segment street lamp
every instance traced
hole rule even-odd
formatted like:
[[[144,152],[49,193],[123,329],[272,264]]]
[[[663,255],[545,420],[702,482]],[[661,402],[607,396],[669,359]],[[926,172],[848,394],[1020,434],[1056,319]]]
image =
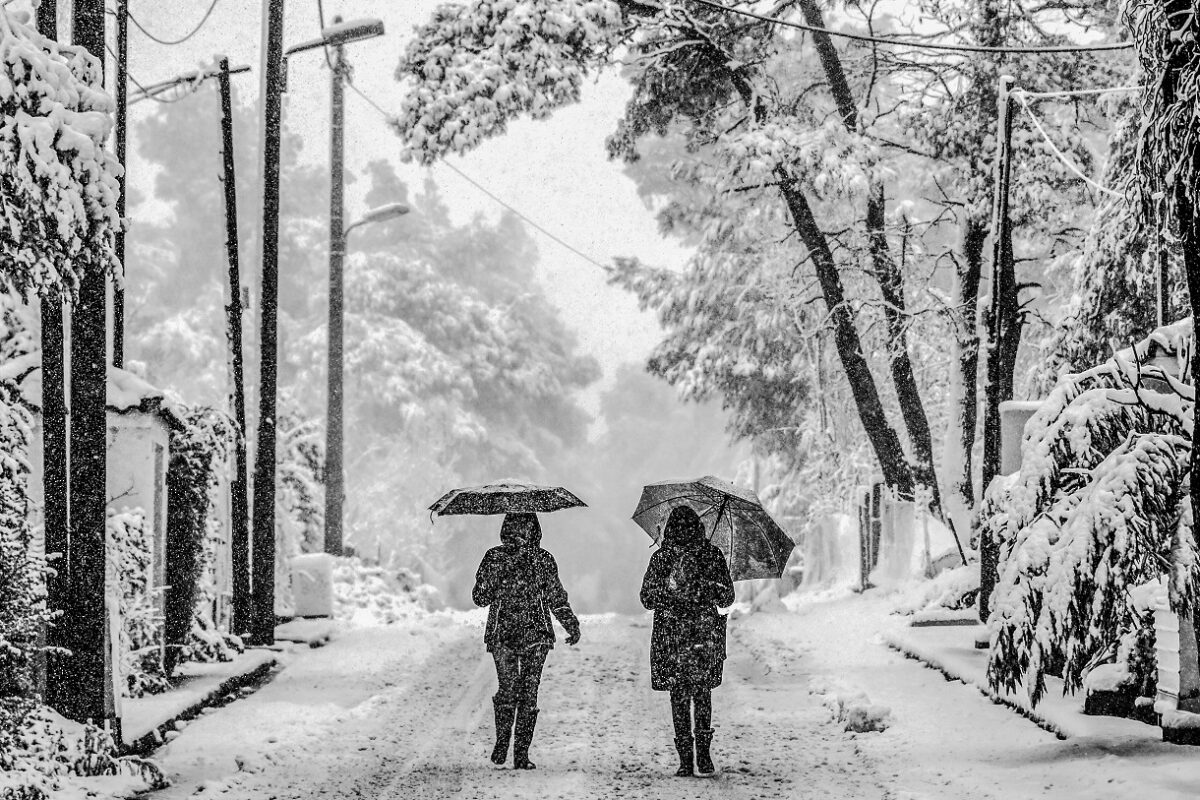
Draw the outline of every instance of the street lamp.
[[[347,229],[343,226],[344,204],[344,86],[348,70],[344,55],[344,45],[384,35],[383,21],[372,18],[345,21],[335,16],[332,25],[324,28],[320,38],[296,44],[285,51],[283,70],[286,88],[287,58],[298,53],[318,48],[332,48],[331,73],[330,199],[329,278],[328,418],[327,423],[325,552],[336,555],[342,554],[342,405],[343,271],[342,267]],[[408,211],[386,211],[386,206],[370,213],[352,227],[375,220],[370,214],[383,214],[382,220]]]
[[[409,207],[401,203],[392,203],[368,211],[363,217],[346,227],[343,236],[343,249],[345,244],[345,239],[353,229],[363,225],[387,221],[409,213]]]
[[[344,282],[343,263],[346,241],[351,231],[363,225],[388,221],[408,213],[410,208],[400,203],[392,203],[369,211],[361,218],[345,228],[336,240],[331,237],[329,303],[328,314],[327,417],[325,466],[325,552],[337,555],[342,553],[343,535],[344,471],[343,465],[344,397],[344,317],[343,310]]]

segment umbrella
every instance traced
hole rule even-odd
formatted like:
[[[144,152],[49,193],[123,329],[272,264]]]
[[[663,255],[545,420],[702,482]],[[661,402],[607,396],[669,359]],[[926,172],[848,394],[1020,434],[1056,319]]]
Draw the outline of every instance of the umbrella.
[[[545,513],[567,508],[586,506],[584,502],[563,487],[540,486],[506,481],[495,484],[451,490],[429,507],[431,514],[444,515],[485,515],[515,513]]]
[[[709,533],[709,540],[725,554],[734,581],[781,577],[795,543],[768,514],[754,491],[710,476],[697,479],[668,481],[645,485],[633,520],[657,542],[661,539],[670,511],[680,505],[688,505],[699,514]]]

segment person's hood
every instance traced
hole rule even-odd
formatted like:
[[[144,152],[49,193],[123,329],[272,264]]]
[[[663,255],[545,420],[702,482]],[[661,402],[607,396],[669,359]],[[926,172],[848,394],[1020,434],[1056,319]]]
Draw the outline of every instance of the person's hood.
[[[505,515],[500,532],[501,543],[508,545],[534,547],[539,547],[542,535],[539,521],[535,513],[510,513]]]
[[[700,546],[704,541],[704,526],[698,514],[691,508],[687,506],[680,506],[673,509],[668,517],[663,536],[663,545],[679,547],[686,549],[694,549]]]

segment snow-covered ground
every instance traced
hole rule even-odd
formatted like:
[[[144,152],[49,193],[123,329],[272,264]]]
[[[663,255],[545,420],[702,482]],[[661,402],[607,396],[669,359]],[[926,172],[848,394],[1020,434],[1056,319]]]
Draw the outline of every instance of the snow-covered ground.
[[[786,598],[787,612],[755,614],[732,621],[725,685],[713,694],[717,731],[713,751],[722,771],[716,779],[676,779],[666,698],[648,688],[649,616],[596,616],[584,618],[584,640],[576,650],[559,645],[549,658],[539,704],[543,708],[532,753],[537,771],[492,770],[486,758],[491,745],[494,672],[481,643],[483,614],[443,612],[380,627],[351,628],[324,648],[298,653],[278,678],[250,697],[193,721],[157,757],[175,783],[157,797],[290,798],[698,798],[887,798],[897,800],[1016,798],[1191,798],[1200,782],[1200,751],[1162,744],[1058,739],[967,686],[952,682],[885,647],[878,632],[903,621],[887,615],[893,598],[832,593]],[[884,731],[847,732],[847,725]]]

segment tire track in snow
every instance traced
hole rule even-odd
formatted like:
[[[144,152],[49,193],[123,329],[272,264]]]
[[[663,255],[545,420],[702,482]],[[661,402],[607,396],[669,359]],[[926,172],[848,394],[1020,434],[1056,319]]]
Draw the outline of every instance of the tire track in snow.
[[[539,701],[541,713],[530,757],[540,766],[536,771],[495,770],[487,759],[494,739],[490,700],[496,682],[490,659],[482,644],[480,626],[453,619],[413,626],[411,633],[383,629],[371,668],[347,663],[340,673],[327,667],[338,662],[337,643],[303,658],[325,658],[326,667],[313,664],[305,677],[314,698],[341,691],[366,675],[373,683],[345,708],[311,726],[286,728],[255,756],[251,768],[199,793],[248,800],[305,800],[309,798],[369,798],[373,800],[504,800],[561,797],[574,800],[688,798],[739,800],[791,797],[884,799],[892,797],[873,765],[857,751],[856,742],[834,724],[821,696],[810,694],[803,651],[795,649],[785,663],[761,655],[770,640],[733,622],[724,685],[714,692],[714,758],[722,771],[714,778],[677,779],[672,775],[676,764],[667,696],[649,688],[649,617],[605,616],[583,618],[583,640],[579,648],[555,647],[547,661]],[[275,687],[220,712],[209,723],[255,719],[253,703],[264,703],[258,714],[265,716],[289,693],[283,679]],[[410,642],[419,642],[420,655],[411,652]]]

